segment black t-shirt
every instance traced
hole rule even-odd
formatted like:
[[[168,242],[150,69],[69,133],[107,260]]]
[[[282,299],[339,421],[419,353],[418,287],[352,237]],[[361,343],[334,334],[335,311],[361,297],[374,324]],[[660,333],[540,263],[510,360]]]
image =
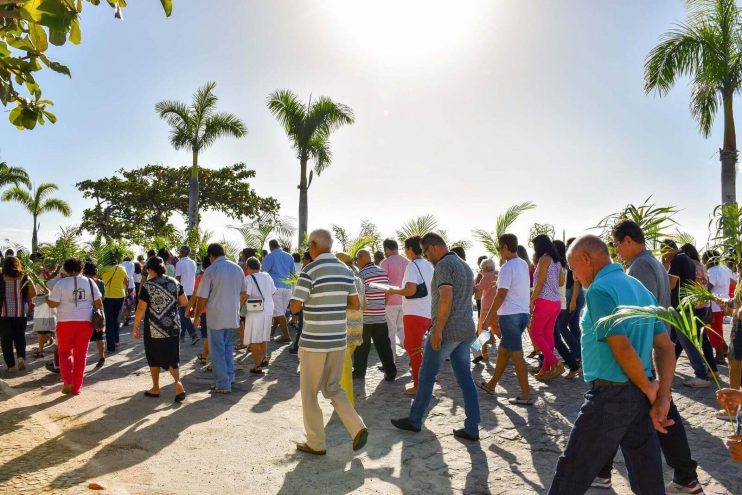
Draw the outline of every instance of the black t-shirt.
[[[679,294],[680,288],[689,282],[695,282],[696,276],[696,269],[695,264],[691,258],[684,253],[680,252],[673,257],[670,264],[669,274],[678,277],[679,281],[675,288],[671,290],[671,305],[676,308],[679,306],[680,299]]]

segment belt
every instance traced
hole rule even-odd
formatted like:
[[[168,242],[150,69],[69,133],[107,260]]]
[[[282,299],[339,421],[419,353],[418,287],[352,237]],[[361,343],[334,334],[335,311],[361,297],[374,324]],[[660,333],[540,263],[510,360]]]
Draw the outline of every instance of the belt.
[[[606,387],[622,387],[631,385],[633,383],[630,381],[622,382],[618,382],[600,379],[597,379],[590,382],[591,388]]]

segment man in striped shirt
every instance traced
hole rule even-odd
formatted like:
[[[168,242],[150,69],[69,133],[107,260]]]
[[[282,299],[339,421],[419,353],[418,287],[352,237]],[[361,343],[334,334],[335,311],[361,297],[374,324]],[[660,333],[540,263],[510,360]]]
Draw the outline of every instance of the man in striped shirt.
[[[356,256],[356,265],[359,269],[359,276],[363,281],[366,288],[365,296],[366,306],[363,312],[363,344],[356,349],[353,355],[353,378],[364,378],[366,373],[368,356],[372,339],[381,361],[386,381],[394,381],[397,371],[389,335],[385,309],[386,303],[386,296],[385,291],[389,284],[388,276],[385,271],[373,263],[371,252],[362,248]]]
[[[347,335],[347,309],[361,309],[352,272],[330,252],[332,245],[332,237],[328,230],[314,230],[308,238],[308,249],[313,261],[305,266],[300,273],[290,304],[291,314],[297,314],[303,310],[304,324],[299,343],[299,357],[301,365],[300,386],[304,424],[307,436],[306,442],[297,444],[297,450],[316,455],[326,455],[324,419],[317,397],[318,392],[322,391],[323,396],[331,401],[340,419],[353,438],[353,450],[359,450],[366,444],[368,433],[364,423],[353,407],[339,383],[344,366]]]

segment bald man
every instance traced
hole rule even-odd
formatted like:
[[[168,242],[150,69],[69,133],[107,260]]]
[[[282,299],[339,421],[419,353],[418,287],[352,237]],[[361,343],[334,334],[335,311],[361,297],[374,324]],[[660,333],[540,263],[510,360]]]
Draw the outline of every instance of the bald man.
[[[625,459],[632,492],[649,495],[665,493],[659,442],[655,429],[663,435],[674,422],[667,419],[671,398],[671,388],[675,367],[674,347],[662,322],[653,318],[630,319],[619,324],[597,325],[598,320],[614,313],[619,306],[644,306],[657,305],[656,299],[639,281],[625,274],[619,264],[612,263],[606,244],[596,236],[588,235],[576,240],[569,249],[567,259],[575,277],[587,290],[585,294],[586,304],[582,317],[582,362],[584,379],[590,386],[571,433],[565,451],[558,461],[555,475],[548,493],[552,495],[584,494],[601,468],[620,445]],[[654,348],[658,380],[654,380],[651,361]]]

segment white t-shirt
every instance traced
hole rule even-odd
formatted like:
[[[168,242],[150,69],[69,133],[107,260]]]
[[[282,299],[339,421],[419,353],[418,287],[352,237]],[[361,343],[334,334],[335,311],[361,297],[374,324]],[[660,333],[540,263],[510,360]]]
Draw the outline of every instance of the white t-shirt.
[[[133,261],[124,261],[120,264],[125,269],[129,283],[129,289],[135,289],[135,281],[134,279],[135,269]]]
[[[273,294],[277,292],[275,285],[271,276],[264,272],[257,272],[253,274],[245,276],[248,299],[263,299],[263,313],[266,315],[272,315],[274,307]],[[257,279],[258,285],[254,284]]]
[[[425,259],[417,259],[408,264],[405,270],[402,282],[402,288],[406,287],[407,283],[413,283],[418,284],[425,283],[427,290],[427,295],[421,298],[409,299],[403,296],[402,307],[403,315],[411,315],[431,318],[431,294],[432,290],[431,285],[434,269],[433,265]]]
[[[504,263],[500,270],[496,288],[508,290],[504,301],[498,310],[498,315],[530,314],[530,286],[529,269],[527,263],[519,257],[515,257]]]
[[[720,296],[724,299],[729,299],[729,290],[734,273],[728,267],[722,264],[721,264],[708,268],[709,283],[713,286],[711,290],[713,294]],[[712,303],[712,312],[720,312],[721,308],[716,303]]]
[[[193,294],[196,272],[196,262],[188,257],[179,259],[175,267],[175,273],[176,277],[180,277],[180,282],[183,287],[185,295],[189,297]]]
[[[49,296],[49,300],[60,303],[57,308],[57,322],[74,321],[92,321],[93,302],[101,298],[101,293],[95,281],[79,275],[76,277],[66,277],[58,280],[54,286]],[[77,283],[77,291],[75,291],[75,280]],[[91,295],[91,281],[92,283],[92,298]]]

